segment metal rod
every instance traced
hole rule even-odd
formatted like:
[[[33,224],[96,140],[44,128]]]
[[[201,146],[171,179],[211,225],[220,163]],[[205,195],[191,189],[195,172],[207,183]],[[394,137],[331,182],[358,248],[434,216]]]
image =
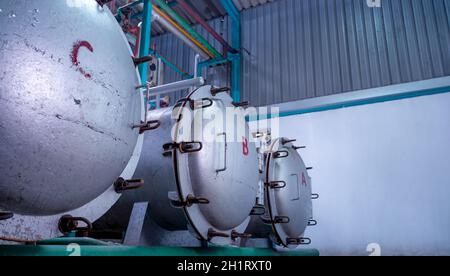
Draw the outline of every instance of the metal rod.
[[[200,56],[198,55],[195,56],[194,71],[194,75],[195,79],[197,77],[199,77],[198,71]]]
[[[183,89],[187,89],[193,86],[197,87],[200,86],[204,85],[205,81],[202,77],[198,77],[200,78],[195,78],[167,84],[155,87],[149,89],[150,94],[150,98],[151,96],[155,96],[159,94],[164,94],[178,91]],[[148,86],[140,86],[142,87],[137,87],[140,88],[145,88]]]
[[[162,84],[162,77],[163,63],[161,58],[158,58],[157,63],[157,70],[158,68],[157,75],[157,83],[156,81],[157,86],[161,86]],[[157,109],[160,109],[161,105],[161,98],[159,94],[156,98]]]
[[[199,54],[196,54],[194,60],[194,78],[200,77],[199,76],[198,71],[198,66],[200,61],[200,57]],[[189,93],[193,92],[195,89],[194,85],[193,87],[191,87],[189,92],[191,92]]]

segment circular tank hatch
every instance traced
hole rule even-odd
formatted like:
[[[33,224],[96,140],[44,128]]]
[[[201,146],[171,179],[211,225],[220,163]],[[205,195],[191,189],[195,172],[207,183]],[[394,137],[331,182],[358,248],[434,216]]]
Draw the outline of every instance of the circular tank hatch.
[[[298,153],[292,142],[284,138],[281,138],[274,141],[269,148],[266,162],[265,187],[265,191],[266,205],[269,219],[268,223],[272,225],[278,242],[285,247],[294,248],[301,244],[310,243],[309,239],[303,238],[304,233],[312,218],[312,201],[311,178],[309,177],[307,167]]]
[[[243,233],[249,221],[249,215],[254,206],[258,185],[259,173],[256,147],[249,137],[249,128],[242,109],[234,106],[231,97],[225,93],[220,93],[214,96],[210,95],[213,87],[207,86],[192,93],[182,105],[180,111],[181,117],[176,130],[177,135],[176,140],[178,144],[185,142],[193,142],[191,147],[199,151],[191,154],[186,154],[180,151],[175,154],[176,160],[177,185],[179,198],[185,201],[191,197],[204,200],[203,204],[188,204],[184,209],[191,226],[199,237],[206,240],[228,236],[232,237],[232,233]],[[192,117],[192,104],[186,103],[194,103],[195,109]],[[225,118],[217,118],[217,116],[228,116]]]

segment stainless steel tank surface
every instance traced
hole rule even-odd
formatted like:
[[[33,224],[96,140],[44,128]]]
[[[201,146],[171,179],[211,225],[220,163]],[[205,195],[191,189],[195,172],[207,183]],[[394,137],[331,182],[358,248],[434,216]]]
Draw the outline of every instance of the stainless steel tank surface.
[[[297,248],[300,244],[309,243],[309,239],[303,237],[305,231],[307,227],[312,221],[312,195],[311,180],[306,166],[296,148],[291,140],[284,138],[273,140],[265,151],[265,164],[263,181],[264,189],[264,204],[267,212],[261,216],[253,216],[252,220],[246,232],[253,234],[256,237],[263,237],[267,238],[274,234],[274,241],[279,245],[289,248]]]
[[[131,127],[143,119],[143,98],[135,88],[140,82],[131,56],[131,52],[120,27],[114,17],[106,7],[102,7],[94,0],[79,1],[31,0],[1,0],[0,5],[0,172],[0,208],[21,215],[51,216],[80,208],[104,193],[124,171],[137,145],[139,130]]]
[[[259,174],[256,147],[252,140],[248,139],[249,128],[242,109],[234,107],[230,96],[226,93],[212,94],[212,86],[203,86],[181,101],[176,108],[172,108],[149,112],[148,121],[159,121],[160,127],[145,134],[143,152],[135,176],[145,180],[145,186],[139,190],[126,192],[110,213],[109,219],[103,220],[109,223],[117,219],[126,224],[131,206],[134,202],[149,202],[150,217],[164,229],[173,231],[190,230],[198,239],[219,243],[229,243],[234,239],[242,237],[250,219],[249,215],[254,207],[258,184]],[[228,128],[213,124],[212,121],[222,122],[217,116],[224,114],[227,108],[236,111],[237,123]],[[238,140],[232,140],[233,132],[238,133],[237,128],[243,129],[246,134]],[[205,138],[206,133],[212,134],[211,139]],[[204,131],[192,133],[199,129]]]

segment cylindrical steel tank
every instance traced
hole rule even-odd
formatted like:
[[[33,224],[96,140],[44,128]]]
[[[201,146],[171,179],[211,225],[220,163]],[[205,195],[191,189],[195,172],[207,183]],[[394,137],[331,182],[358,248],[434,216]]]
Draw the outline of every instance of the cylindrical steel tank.
[[[0,173],[0,208],[21,215],[50,216],[74,210],[91,202],[105,192],[123,172],[136,149],[139,133],[139,129],[133,129],[133,125],[138,124],[144,119],[143,98],[136,89],[140,82],[129,47],[118,23],[106,7],[102,7],[94,0],[79,1],[75,0],[60,1],[50,0],[1,0],[0,5]],[[113,204],[103,201],[101,205]],[[111,196],[112,201],[118,198]]]
[[[302,244],[310,243],[310,239],[302,237],[308,225],[313,224],[311,179],[308,173],[308,169],[297,150],[299,149],[292,144],[295,141],[284,138],[280,138],[269,142],[268,148],[262,149],[262,154],[264,154],[265,165],[262,183],[264,191],[261,200],[262,204],[265,208],[265,213],[253,216],[247,232],[258,238],[272,238],[275,243],[282,246],[290,248],[295,248]]]
[[[119,225],[127,222],[134,202],[149,202],[149,212],[152,219],[163,228],[171,231],[190,230],[198,239],[220,243],[241,237],[250,220],[249,216],[254,206],[258,185],[259,174],[256,147],[253,141],[249,139],[249,131],[242,108],[237,108],[233,105],[231,97],[226,93],[214,93],[212,86],[203,86],[191,94],[174,108],[153,111],[149,113],[148,119],[160,124],[158,129],[145,133],[143,152],[134,178],[144,178],[145,184],[142,189],[125,193],[119,201],[102,221],[110,225],[120,220]],[[235,111],[235,116],[230,116],[230,111]],[[144,229],[145,232],[153,229]]]

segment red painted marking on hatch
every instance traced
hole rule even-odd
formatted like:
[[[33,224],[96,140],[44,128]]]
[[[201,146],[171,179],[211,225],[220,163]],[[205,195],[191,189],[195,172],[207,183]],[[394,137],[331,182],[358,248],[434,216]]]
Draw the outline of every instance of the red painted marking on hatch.
[[[245,137],[243,137],[243,154],[244,156],[248,156],[249,154],[249,146],[248,139]]]
[[[85,69],[80,66],[80,63],[78,59],[80,49],[82,48],[86,48],[87,49],[93,54],[94,50],[92,46],[89,42],[85,41],[76,41],[78,42],[74,43],[72,51],[70,57],[71,57],[72,65],[76,67],[78,72],[79,72],[87,78],[89,79],[92,78],[92,74],[87,72],[86,71]]]

